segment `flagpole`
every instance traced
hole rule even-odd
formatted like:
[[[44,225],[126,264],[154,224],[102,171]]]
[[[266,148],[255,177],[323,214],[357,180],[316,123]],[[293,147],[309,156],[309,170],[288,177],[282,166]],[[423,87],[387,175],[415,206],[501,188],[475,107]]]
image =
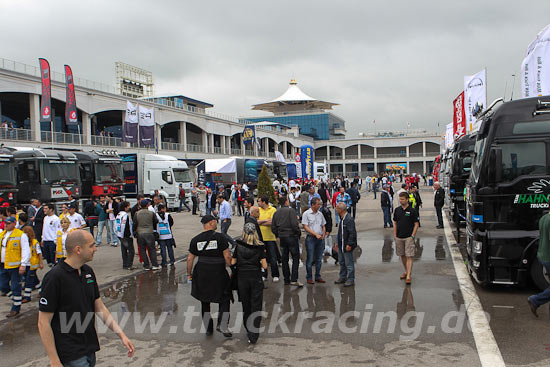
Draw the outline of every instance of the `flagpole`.
[[[140,135],[140,116],[139,107],[139,103],[137,103],[137,107],[136,105],[137,111],[138,124],[137,135],[137,148],[141,148]]]

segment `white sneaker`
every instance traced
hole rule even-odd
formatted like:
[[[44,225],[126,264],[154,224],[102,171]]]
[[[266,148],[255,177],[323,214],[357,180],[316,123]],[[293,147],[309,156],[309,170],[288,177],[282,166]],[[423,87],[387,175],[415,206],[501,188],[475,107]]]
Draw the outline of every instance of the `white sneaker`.
[[[266,277],[262,277],[263,281],[266,281],[268,279]]]
[[[273,281],[274,283],[279,282],[279,277],[273,277]]]

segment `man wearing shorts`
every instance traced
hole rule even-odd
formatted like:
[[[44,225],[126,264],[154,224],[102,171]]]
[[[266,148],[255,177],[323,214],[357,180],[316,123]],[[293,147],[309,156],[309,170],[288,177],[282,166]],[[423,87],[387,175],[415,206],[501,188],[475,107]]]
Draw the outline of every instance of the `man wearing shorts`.
[[[413,261],[413,257],[415,253],[415,249],[414,238],[419,226],[418,212],[409,205],[409,198],[407,192],[401,192],[399,195],[399,200],[400,206],[395,209],[393,218],[394,224],[394,237],[396,245],[396,254],[401,257],[405,272],[401,275],[400,279],[406,279],[406,284],[411,284],[411,274]]]

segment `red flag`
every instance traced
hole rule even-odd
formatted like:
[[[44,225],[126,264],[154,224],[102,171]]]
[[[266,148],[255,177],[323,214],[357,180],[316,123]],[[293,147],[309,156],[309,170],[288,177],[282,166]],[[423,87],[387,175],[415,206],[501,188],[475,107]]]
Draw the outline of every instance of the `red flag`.
[[[51,79],[50,68],[49,64],[47,60],[39,57],[40,68],[41,72],[42,90],[41,102],[40,113],[40,122],[51,122]]]
[[[464,95],[463,91],[453,102],[453,131],[454,141],[459,139],[466,134],[466,121],[465,116]]]
[[[73,74],[69,65],[65,65],[66,87],[66,95],[65,116],[65,120],[67,125],[75,125],[78,123],[76,103],[74,85]]]

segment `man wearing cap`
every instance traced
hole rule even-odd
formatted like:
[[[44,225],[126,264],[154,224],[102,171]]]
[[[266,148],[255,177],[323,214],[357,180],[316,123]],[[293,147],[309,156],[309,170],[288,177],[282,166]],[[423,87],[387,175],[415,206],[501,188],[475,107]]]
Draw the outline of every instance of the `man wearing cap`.
[[[146,270],[159,270],[161,266],[158,266],[156,255],[154,231],[157,227],[158,221],[155,213],[149,210],[150,202],[144,198],[140,203],[141,209],[137,211],[133,219],[134,225],[134,233],[137,233],[137,240],[141,255],[143,259],[143,265]]]
[[[0,268],[0,290],[4,296],[11,290],[12,294],[12,306],[11,310],[5,317],[10,318],[17,316],[20,312],[22,300],[21,289],[21,277],[25,272],[27,266],[30,266],[30,250],[28,237],[20,230],[15,228],[17,222],[15,217],[11,216],[5,219],[5,228],[0,234],[1,251]]]
[[[191,295],[201,302],[201,313],[207,336],[212,335],[213,331],[213,322],[210,312],[210,303],[219,303],[219,313],[216,330],[220,332],[226,337],[231,337],[232,335],[228,328],[230,308],[230,302],[233,298],[230,288],[230,278],[226,269],[231,263],[231,256],[227,236],[217,232],[217,219],[211,215],[205,215],[201,220],[203,227],[203,232],[191,239],[187,261],[187,268],[188,280],[192,282]],[[197,263],[193,269],[195,257],[199,257]]]
[[[69,205],[69,214],[67,217],[70,221],[70,229],[81,229],[86,227],[86,222],[82,216],[82,215],[76,212],[76,203],[75,205],[74,203]]]

